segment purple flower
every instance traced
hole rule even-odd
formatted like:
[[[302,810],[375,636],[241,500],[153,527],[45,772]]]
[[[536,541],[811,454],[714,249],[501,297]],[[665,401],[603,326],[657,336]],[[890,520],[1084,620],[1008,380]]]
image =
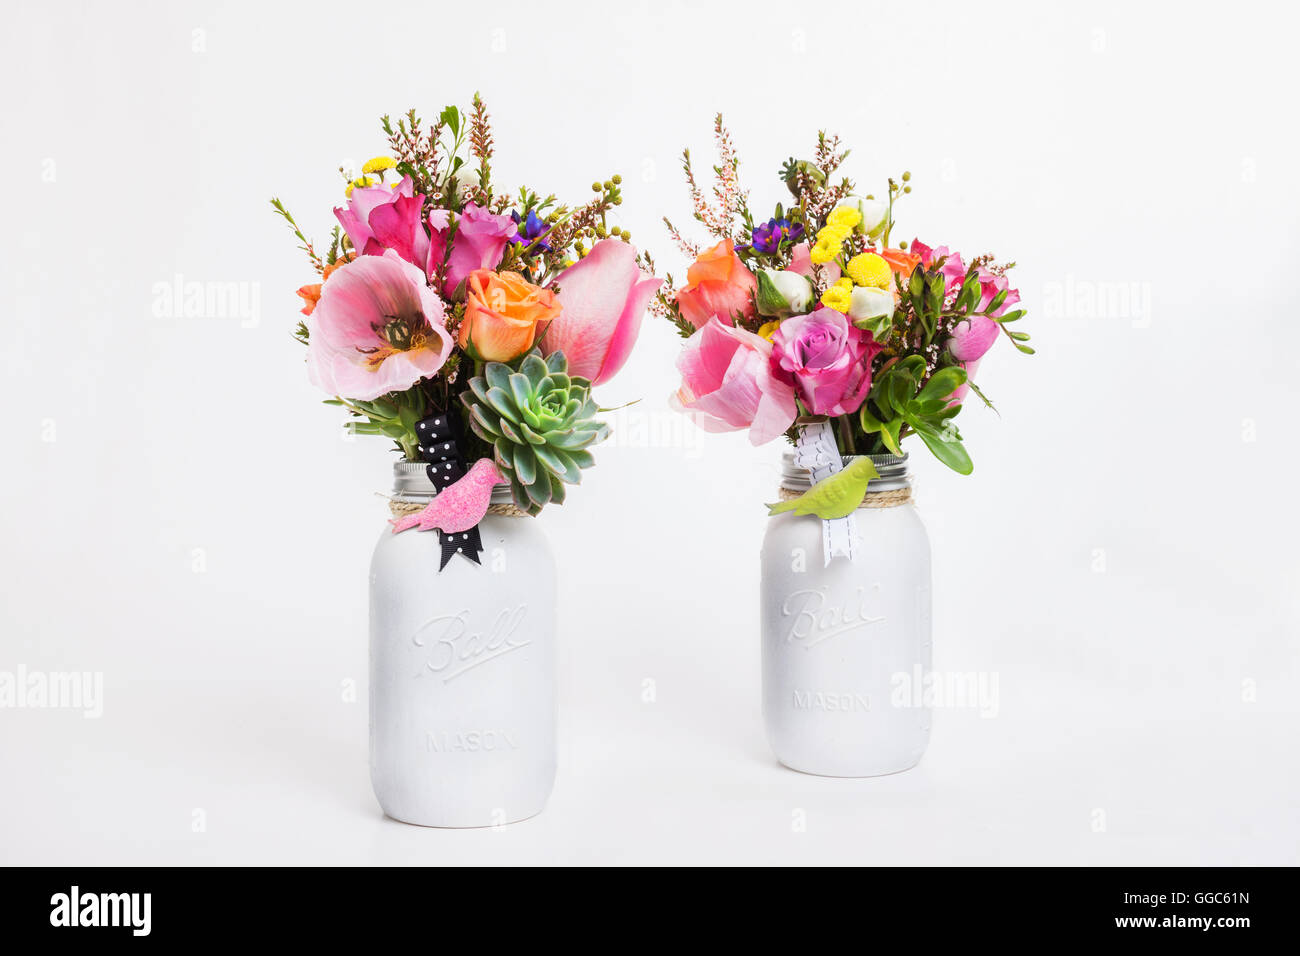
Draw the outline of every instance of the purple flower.
[[[538,218],[534,210],[529,210],[526,220],[521,217],[518,211],[512,211],[511,217],[519,228],[518,234],[510,240],[513,244],[534,245],[539,251],[549,252],[552,248],[542,237],[548,233],[551,227]]]
[[[800,223],[793,224],[786,218],[772,218],[765,224],[754,228],[752,232],[752,247],[761,253],[773,254],[778,252],[783,242],[797,243],[804,237],[804,226]]]

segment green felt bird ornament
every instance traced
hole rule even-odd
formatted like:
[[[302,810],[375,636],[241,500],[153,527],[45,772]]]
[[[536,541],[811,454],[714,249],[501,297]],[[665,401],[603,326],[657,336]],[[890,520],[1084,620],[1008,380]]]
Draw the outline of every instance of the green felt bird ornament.
[[[798,498],[769,505],[769,516],[789,512],[802,516],[813,515],[822,519],[836,519],[846,517],[854,512],[862,502],[870,480],[880,476],[869,457],[860,457],[854,459],[848,466],[820,481]]]

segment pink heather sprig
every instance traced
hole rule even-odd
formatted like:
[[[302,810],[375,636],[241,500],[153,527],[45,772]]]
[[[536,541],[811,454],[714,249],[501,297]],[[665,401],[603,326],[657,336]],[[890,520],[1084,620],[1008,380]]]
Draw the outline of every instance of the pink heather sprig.
[[[668,230],[670,238],[687,259],[697,259],[701,253],[698,245],[686,239],[677,228],[666,216],[662,218]]]
[[[733,225],[735,218],[745,207],[748,192],[740,188],[738,180],[738,162],[729,133],[722,122],[722,117],[719,113],[715,118],[715,138],[719,155],[719,164],[714,167],[715,181],[712,191],[716,206],[706,198],[695,177],[689,150],[683,150],[682,162],[691,201],[693,215],[711,235],[718,239],[734,238]]]
[[[717,180],[714,190],[714,195],[718,200],[723,214],[729,227],[745,206],[747,201],[747,192],[740,187],[738,177],[739,160],[735,152],[730,133],[723,124],[721,113],[715,117],[715,137],[720,163],[715,169]]]

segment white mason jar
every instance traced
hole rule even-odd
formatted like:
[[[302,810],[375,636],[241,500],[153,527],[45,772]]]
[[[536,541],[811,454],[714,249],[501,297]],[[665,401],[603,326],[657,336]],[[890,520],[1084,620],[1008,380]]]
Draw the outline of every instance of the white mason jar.
[[[931,668],[930,549],[927,533],[911,499],[907,457],[871,456],[881,477],[869,483],[866,502],[852,515],[858,537],[855,560],[839,556],[824,564],[821,519],[784,513],[769,519],[761,555],[761,592],[763,711],[769,744],[780,762],[793,770],[828,776],[859,777],[894,773],[917,765],[927,747],[931,716],[916,685]],[[784,454],[782,487],[793,493],[810,488],[809,472],[795,466],[792,453]]]
[[[535,519],[488,513],[479,526],[483,548],[479,566],[457,554],[441,572],[439,533],[412,529],[394,535],[386,524],[373,553],[370,578],[370,760],[372,787],[384,812],[393,819],[423,826],[472,827],[499,825],[533,816],[542,810],[552,789],[556,768],[557,684],[555,630],[556,565],[546,537]],[[396,500],[425,504],[435,495],[424,464],[402,461],[394,465]],[[500,485],[493,493],[492,504],[510,504],[508,488]]]

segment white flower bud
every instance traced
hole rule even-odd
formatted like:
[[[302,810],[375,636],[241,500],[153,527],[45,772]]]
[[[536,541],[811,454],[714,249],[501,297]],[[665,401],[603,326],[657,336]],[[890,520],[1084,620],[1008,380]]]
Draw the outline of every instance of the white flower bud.
[[[812,286],[807,277],[793,271],[785,270],[764,269],[761,270],[777,291],[786,301],[792,314],[798,315],[806,313],[812,301]]]
[[[861,215],[862,219],[856,229],[874,239],[880,235],[884,229],[888,212],[888,204],[881,200],[851,196],[843,200],[839,205],[857,210]]]
[[[883,317],[892,317],[894,310],[894,296],[892,291],[870,287],[859,286],[852,290],[848,315],[856,324],[860,320],[868,320]]]

